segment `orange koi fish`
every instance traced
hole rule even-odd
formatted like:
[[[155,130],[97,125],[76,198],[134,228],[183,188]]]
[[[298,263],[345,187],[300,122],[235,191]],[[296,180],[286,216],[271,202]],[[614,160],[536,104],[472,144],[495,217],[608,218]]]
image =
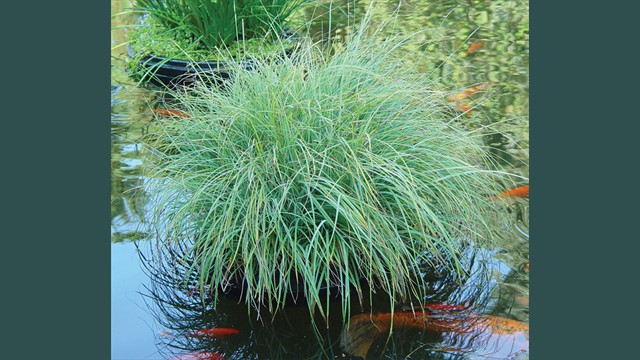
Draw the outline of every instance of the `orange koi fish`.
[[[344,329],[341,335],[340,344],[343,350],[353,356],[358,356],[364,359],[374,341],[383,334],[389,334],[392,326],[397,329],[410,329],[423,330],[441,333],[443,338],[440,348],[449,351],[470,353],[474,355],[501,358],[508,358],[517,354],[528,354],[529,342],[529,325],[520,321],[489,315],[481,315],[465,310],[457,310],[453,312],[439,312],[429,310],[427,305],[427,310],[421,313],[405,312],[395,312],[392,318],[391,313],[373,314],[365,313],[351,317],[349,326]]]
[[[181,111],[173,109],[159,109],[155,108],[151,110],[156,114],[163,116],[171,117],[175,117],[190,118],[190,115]]]
[[[472,53],[476,51],[478,49],[484,45],[484,42],[480,41],[475,43],[471,45],[470,45],[466,52],[467,55]]]
[[[457,105],[458,111],[470,115],[473,113],[472,107],[465,103],[458,103]]]
[[[186,335],[193,337],[207,337],[222,338],[237,334],[241,331],[233,328],[207,328],[209,329],[204,329],[192,332]]]
[[[512,189],[506,190],[497,195],[498,198],[528,198],[529,196],[529,184],[521,186]]]
[[[488,82],[470,88],[458,93],[451,96],[447,98],[447,101],[450,102],[459,101],[469,97],[478,91],[492,84]]]
[[[224,356],[220,354],[216,353],[208,352],[197,352],[193,353],[190,353],[177,356],[170,359],[168,360],[224,360]]]
[[[160,330],[159,333],[168,337],[174,338],[175,336],[170,333],[166,332],[167,331]]]

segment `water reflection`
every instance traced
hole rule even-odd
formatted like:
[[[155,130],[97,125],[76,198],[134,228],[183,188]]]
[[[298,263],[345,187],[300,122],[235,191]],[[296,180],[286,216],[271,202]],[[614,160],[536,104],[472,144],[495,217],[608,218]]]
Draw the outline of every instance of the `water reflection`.
[[[403,60],[451,90],[451,95],[484,83],[493,84],[480,96],[475,96],[464,103],[464,108],[472,109],[475,116],[459,118],[461,122],[481,133],[496,159],[503,166],[528,178],[529,47],[529,1],[502,0],[490,1],[474,0],[461,2],[457,0],[434,1],[424,0],[388,0],[377,3],[373,8],[373,19],[369,30],[382,32],[375,35],[381,38],[391,38],[395,36],[407,40],[400,50],[404,53]],[[316,6],[305,9],[305,19],[311,22],[310,33],[315,39],[334,44],[345,40],[349,32],[361,21],[371,2],[366,0],[352,0],[332,1],[324,0]],[[481,46],[470,52],[470,47],[481,42]],[[452,104],[453,110],[460,111],[458,105]],[[381,23],[388,23],[387,27],[379,28]]]
[[[513,359],[528,356],[529,342],[529,324],[508,318],[486,315],[480,315],[465,309],[432,310],[428,308],[423,312],[395,312],[392,317],[390,313],[356,315],[351,318],[350,325],[344,329],[341,339],[341,345],[352,356],[364,359],[378,358],[382,348],[384,356],[393,355],[396,359],[420,352],[456,355],[464,354],[465,359],[481,358],[500,359]],[[406,337],[412,330],[414,338],[419,341],[418,346],[412,347]],[[389,335],[392,324],[394,329],[393,337]],[[371,346],[377,342],[379,347]]]
[[[415,324],[403,327],[397,324],[392,337],[387,337],[390,328],[385,326],[385,315],[371,328],[370,313],[389,312],[390,308],[385,294],[374,294],[373,298],[365,297],[363,304],[353,303],[350,309],[352,314],[360,314],[351,318],[351,326],[345,328],[339,301],[331,303],[328,321],[310,314],[305,303],[300,302],[284,308],[274,315],[263,309],[257,312],[247,304],[241,302],[237,292],[220,293],[216,298],[211,288],[198,288],[197,281],[199,276],[187,243],[167,243],[156,241],[139,243],[140,262],[150,280],[143,293],[147,307],[158,325],[154,330],[159,351],[166,358],[199,353],[217,354],[227,359],[327,359],[360,356],[367,359],[384,358],[401,358],[417,351],[424,351],[427,360],[452,351],[479,354],[492,346],[501,345],[512,334],[500,332],[520,322],[474,313],[482,309],[499,308],[503,297],[496,298],[505,279],[501,267],[511,268],[494,259],[495,253],[468,248],[464,263],[468,276],[452,280],[450,272],[440,272],[436,269],[425,270],[424,275],[431,293],[426,299],[414,299],[413,304],[395,305],[399,314],[411,314],[420,310],[416,304],[459,304],[463,310],[451,313],[431,313],[432,320],[438,319],[436,331]],[[204,329],[221,329],[222,336],[193,336]],[[356,346],[345,342],[345,334],[354,334],[349,337],[358,339]]]
[[[148,235],[140,229],[149,195],[145,188],[143,153],[142,138],[151,115],[148,109],[150,104],[154,102],[157,97],[157,93],[140,88],[132,84],[121,84],[111,86],[111,228],[112,242],[131,241],[143,239]]]
[[[470,249],[467,257],[470,273],[463,283],[453,281],[447,278],[435,279],[430,274],[428,280],[432,295],[425,298],[422,307],[411,306],[397,307],[392,319],[391,312],[372,311],[352,316],[348,325],[344,327],[341,337],[341,348],[354,358],[370,359],[402,359],[406,358],[435,359],[528,359],[529,339],[528,316],[528,275],[523,267],[513,264],[520,262],[520,258],[500,258],[505,250],[481,251]]]
[[[184,244],[146,243],[140,247],[141,261],[150,280],[145,292],[147,306],[159,325],[156,339],[159,350],[166,357],[205,352],[223,355],[227,359],[276,359],[333,358],[336,354],[337,345],[329,339],[337,339],[340,330],[341,318],[331,317],[328,323],[337,325],[312,329],[312,318],[305,305],[291,306],[275,315],[270,314],[265,310],[257,313],[241,302],[237,293],[232,292],[216,297],[209,288],[198,288],[197,281],[198,274],[191,272],[193,262],[184,254],[190,254]],[[223,336],[197,336],[199,332],[207,329],[219,329]],[[314,322],[323,321],[319,318],[313,318]]]
[[[141,143],[134,129],[135,123],[121,116],[118,122],[112,120],[112,139],[111,176],[111,206],[112,228],[112,243],[124,240],[135,240],[144,238],[143,234],[139,233],[139,225],[143,217],[143,212],[148,196],[143,187],[143,164],[140,153]]]

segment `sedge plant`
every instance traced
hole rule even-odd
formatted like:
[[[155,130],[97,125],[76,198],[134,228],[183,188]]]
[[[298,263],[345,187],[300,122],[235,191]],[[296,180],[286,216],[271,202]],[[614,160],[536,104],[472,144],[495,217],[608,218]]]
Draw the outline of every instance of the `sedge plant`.
[[[173,45],[189,43],[180,49],[196,53],[199,51],[211,54],[217,49],[232,47],[234,43],[240,40],[247,41],[254,39],[263,40],[268,39],[273,40],[287,31],[290,24],[292,14],[309,0],[135,0],[135,9],[148,15],[147,26],[143,26],[136,30],[135,36],[139,41],[138,47],[157,47],[169,45],[169,50]],[[166,56],[174,55],[159,53]]]
[[[456,126],[439,86],[395,57],[398,39],[378,41],[360,31],[330,56],[314,44],[304,43],[294,55],[274,61],[255,59],[251,72],[237,63],[233,80],[225,90],[201,85],[174,93],[174,105],[189,116],[178,118],[158,118],[147,143],[154,152],[151,160],[152,176],[165,180],[157,189],[156,218],[159,241],[189,245],[188,255],[193,261],[187,275],[216,296],[238,277],[244,279],[243,300],[252,308],[266,307],[275,312],[300,290],[311,311],[318,311],[326,317],[329,308],[321,290],[329,287],[338,288],[345,318],[353,296],[362,301],[364,292],[383,291],[392,303],[413,298],[423,299],[426,291],[421,275],[425,267],[437,267],[462,276],[465,270],[460,257],[465,246],[489,246],[496,221],[495,201],[489,196],[498,192],[500,173],[494,170],[479,138]],[[301,289],[294,289],[293,284],[305,284]]]

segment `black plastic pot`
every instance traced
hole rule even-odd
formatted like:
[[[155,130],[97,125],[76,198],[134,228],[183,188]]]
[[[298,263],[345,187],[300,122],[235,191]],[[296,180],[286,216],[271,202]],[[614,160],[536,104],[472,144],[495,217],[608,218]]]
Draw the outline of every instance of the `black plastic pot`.
[[[224,61],[204,61],[198,62],[187,60],[177,59],[173,59],[153,54],[149,54],[142,57],[139,61],[141,72],[142,81],[149,82],[159,86],[164,86],[172,88],[179,86],[188,86],[193,84],[197,80],[203,80],[219,86],[221,86],[231,78],[231,73],[229,68]],[[292,44],[291,49],[287,50],[286,54],[290,55],[299,39],[296,33],[290,32],[283,35],[283,39],[287,42]],[[242,60],[243,66],[247,69],[251,69],[253,62],[250,58]],[[128,50],[129,56],[135,58],[135,53],[129,45]]]
[[[140,61],[142,72],[142,80],[147,81],[159,86],[164,86],[171,87],[191,85],[195,80],[200,79],[220,85],[229,79],[231,76],[225,63],[221,61],[211,61],[195,62],[186,60],[174,59],[168,59],[160,56],[152,55],[146,55]]]

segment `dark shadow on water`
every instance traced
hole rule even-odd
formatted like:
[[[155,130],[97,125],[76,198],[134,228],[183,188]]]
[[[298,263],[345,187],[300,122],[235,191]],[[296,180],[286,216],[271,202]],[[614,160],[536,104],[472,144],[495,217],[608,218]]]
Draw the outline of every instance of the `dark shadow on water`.
[[[227,359],[319,359],[350,358],[341,347],[340,338],[345,328],[339,299],[331,302],[328,320],[328,324],[319,316],[311,316],[305,302],[299,302],[281,309],[274,315],[264,309],[256,311],[240,300],[237,293],[221,294],[215,298],[209,288],[201,289],[197,286],[197,272],[188,275],[193,263],[189,258],[188,243],[168,244],[155,240],[137,243],[141,266],[149,279],[149,284],[142,293],[147,307],[159,327],[154,329],[159,353],[168,359],[182,354],[204,352],[221,354]],[[395,311],[419,310],[420,304],[444,303],[449,304],[461,304],[477,311],[484,311],[489,306],[496,306],[492,301],[497,283],[492,277],[491,257],[493,253],[468,248],[465,258],[468,275],[462,279],[453,277],[449,272],[433,269],[423,272],[429,287],[429,296],[425,299],[415,299],[411,304],[395,304]],[[421,353],[420,357],[413,358],[435,359],[442,358],[437,346],[447,339],[440,334],[399,328],[390,338],[377,336],[367,359],[391,359],[395,356]],[[351,314],[373,313],[384,313],[391,310],[386,294],[374,294],[373,298],[365,297],[362,305],[354,301],[350,306]],[[223,337],[202,337],[192,336],[195,331],[212,328],[235,329],[238,333]]]
[[[196,285],[195,277],[184,277],[191,263],[179,259],[178,251],[185,250],[179,246],[165,247],[144,242],[144,248],[140,247],[141,263],[151,281],[144,294],[148,308],[161,327],[158,331],[157,344],[160,352],[167,357],[196,352],[213,352],[225,355],[225,359],[311,359],[332,358],[339,353],[335,341],[339,335],[340,326],[324,326],[314,330],[309,312],[306,306],[302,304],[291,306],[273,316],[265,310],[259,313],[252,311],[234,295],[223,295],[215,299],[208,290],[203,292]],[[195,331],[213,328],[232,328],[240,332],[223,338],[191,336]],[[329,322],[340,325],[342,320],[331,318]]]

